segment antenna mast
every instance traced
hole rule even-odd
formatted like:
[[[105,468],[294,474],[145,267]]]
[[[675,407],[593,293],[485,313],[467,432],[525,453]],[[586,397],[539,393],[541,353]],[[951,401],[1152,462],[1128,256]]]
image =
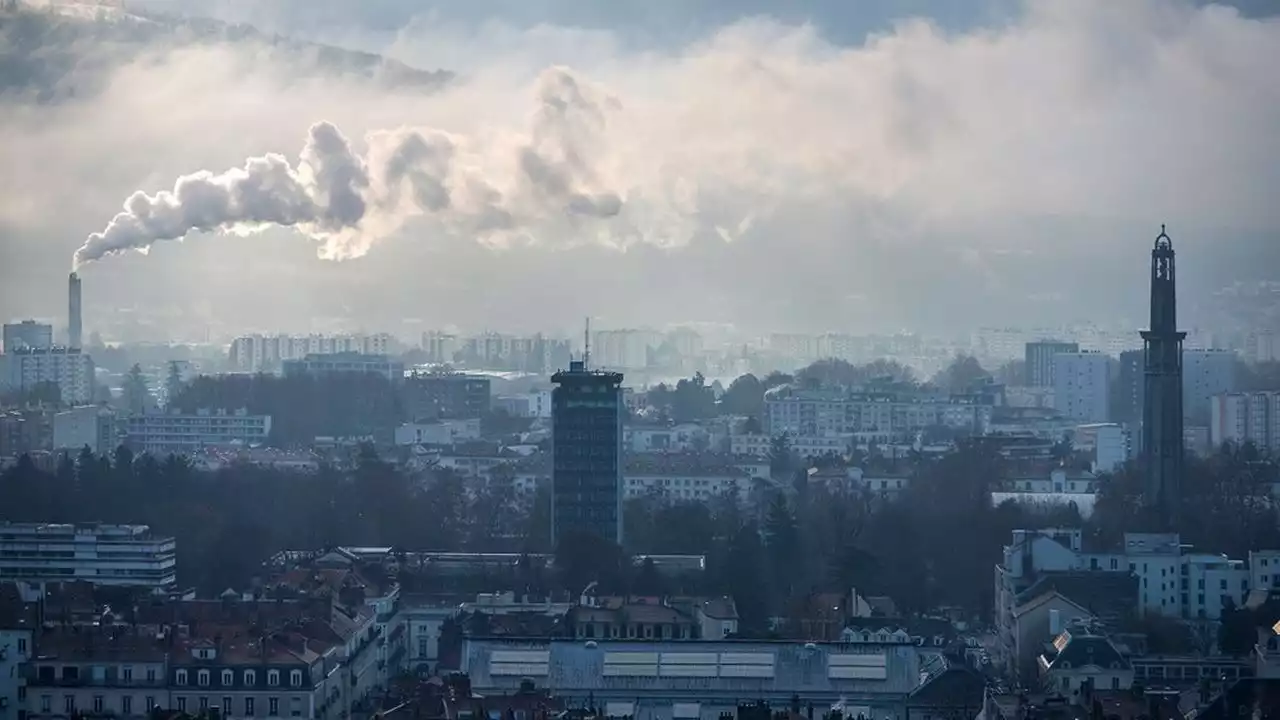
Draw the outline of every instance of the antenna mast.
[[[583,369],[587,370],[591,367],[589,366],[590,354],[590,318],[589,316],[585,318],[584,339]]]

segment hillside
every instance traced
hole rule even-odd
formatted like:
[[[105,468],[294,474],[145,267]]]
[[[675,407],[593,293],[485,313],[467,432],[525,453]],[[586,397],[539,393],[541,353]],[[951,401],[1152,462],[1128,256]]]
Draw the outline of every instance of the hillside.
[[[215,20],[166,16],[127,8],[121,4],[83,0],[0,0],[0,98],[19,96],[45,104],[96,94],[113,69],[149,53],[204,46],[229,45],[302,77],[357,77],[389,88],[434,90],[452,78],[449,72],[420,70],[379,55],[267,35],[247,25],[229,25]]]

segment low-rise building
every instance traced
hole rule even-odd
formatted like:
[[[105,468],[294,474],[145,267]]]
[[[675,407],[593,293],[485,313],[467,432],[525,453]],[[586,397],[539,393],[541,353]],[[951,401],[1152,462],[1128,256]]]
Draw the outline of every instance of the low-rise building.
[[[115,450],[118,444],[118,430],[116,414],[109,408],[89,405],[75,408],[55,414],[53,421],[53,450],[78,451],[86,447],[95,454],[105,454]]]
[[[301,375],[320,376],[346,373],[379,375],[397,383],[403,381],[405,376],[405,367],[403,363],[382,354],[367,354],[355,352],[339,352],[327,354],[310,353],[299,359],[290,359],[283,362],[284,375]]]
[[[99,585],[148,588],[157,592],[165,591],[176,584],[176,539],[154,536],[147,525],[0,523],[0,581],[20,581],[36,583],[82,580]]]
[[[239,446],[248,447],[266,444],[271,431],[271,416],[250,414],[242,409],[233,412],[201,410],[195,414],[167,413],[148,413],[127,418],[125,442],[134,451],[160,457],[171,455],[190,455],[208,448]]]
[[[451,446],[456,443],[479,440],[481,436],[481,425],[479,419],[451,419],[432,422],[405,423],[395,429],[394,438],[395,445],[430,445]]]

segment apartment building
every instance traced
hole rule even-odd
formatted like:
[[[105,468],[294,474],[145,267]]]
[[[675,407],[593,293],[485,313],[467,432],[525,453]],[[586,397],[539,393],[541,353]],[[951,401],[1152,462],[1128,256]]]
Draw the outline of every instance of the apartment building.
[[[1064,417],[1086,423],[1104,423],[1109,420],[1110,402],[1110,357],[1099,353],[1079,352],[1072,353],[1058,352],[1053,357],[1054,409]]]
[[[1217,395],[1210,400],[1210,440],[1214,448],[1226,443],[1241,446],[1250,442],[1261,451],[1269,453],[1280,453],[1280,392],[1251,392]]]
[[[158,592],[171,588],[176,582],[176,539],[154,536],[146,525],[6,523],[0,524],[0,581],[50,582],[80,580],[100,585],[142,587]]]
[[[944,396],[935,394],[891,391],[871,392],[849,392],[841,390],[806,390],[786,385],[767,391],[765,398],[768,430],[771,435],[786,433],[793,437],[831,437],[864,433],[878,433],[894,439],[911,439],[913,435],[927,428],[941,426],[984,435],[989,429],[993,407],[988,398],[973,396]]]
[[[190,455],[207,448],[262,445],[267,442],[271,429],[271,416],[251,415],[242,408],[234,412],[202,410],[193,415],[177,413],[148,413],[127,418],[125,443],[135,452],[161,457],[172,455]]]
[[[0,383],[16,390],[28,390],[40,383],[55,383],[59,387],[62,402],[70,404],[86,404],[93,401],[95,369],[92,359],[77,348],[53,347],[34,348],[25,346],[6,353],[0,367],[5,371]]]
[[[405,367],[403,363],[384,354],[369,354],[350,352],[320,354],[310,353],[301,358],[283,361],[283,373],[288,376],[321,376],[339,374],[367,374],[378,375],[397,383],[402,382],[405,376]]]
[[[117,447],[118,441],[117,415],[109,408],[91,405],[78,407],[55,414],[53,420],[53,449],[77,452],[86,447],[95,454],[103,454],[111,452]]]

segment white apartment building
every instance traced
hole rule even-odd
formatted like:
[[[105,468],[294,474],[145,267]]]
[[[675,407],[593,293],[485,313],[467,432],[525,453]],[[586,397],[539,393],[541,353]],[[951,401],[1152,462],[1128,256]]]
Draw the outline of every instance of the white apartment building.
[[[1238,357],[1233,350],[1208,350],[1188,349],[1183,351],[1182,361],[1183,409],[1184,417],[1193,423],[1202,426],[1210,421],[1211,399],[1216,396],[1232,393],[1237,390],[1236,372]]]
[[[1110,390],[1110,358],[1100,353],[1088,352],[1058,353],[1053,357],[1054,408],[1063,417],[1087,423],[1101,423],[1108,422]]]
[[[288,376],[301,375],[321,376],[342,373],[376,374],[395,382],[402,382],[405,377],[405,366],[401,361],[393,360],[384,354],[366,354],[350,352],[327,354],[309,353],[301,358],[290,359],[283,362],[283,373]]]
[[[249,415],[244,409],[233,412],[201,410],[194,415],[174,413],[150,413],[132,416],[127,419],[126,442],[135,452],[147,453],[160,458],[171,454],[189,455],[209,447],[250,446],[265,444],[271,431],[271,416]]]
[[[616,369],[645,369],[649,363],[649,351],[661,344],[661,336],[652,331],[631,329],[597,331],[592,334],[591,363],[593,367]]]
[[[551,418],[551,390],[541,390],[522,394],[496,396],[493,401],[494,409],[500,409],[515,417],[546,419]]]
[[[73,408],[55,415],[53,421],[53,449],[77,452],[86,447],[95,454],[104,454],[115,450],[118,444],[117,422],[116,413],[109,408],[91,405]]]
[[[429,423],[405,423],[396,428],[394,434],[395,445],[450,445],[459,442],[481,439],[481,427],[479,419],[452,419]]]
[[[158,592],[166,590],[176,584],[176,539],[153,536],[147,525],[68,524],[17,523],[0,523],[0,581],[20,581],[32,583],[69,581],[85,581],[100,585],[146,587]]]
[[[1092,472],[1097,473],[1113,473],[1131,457],[1131,445],[1129,433],[1122,425],[1115,423],[1096,423],[1077,426],[1071,433],[1072,442],[1074,450],[1087,452],[1092,455]]]
[[[94,393],[94,365],[92,359],[77,348],[47,347],[43,348],[20,348],[6,355],[4,384],[15,390],[27,390],[43,382],[52,382],[58,384],[63,402],[71,404],[85,404],[92,401]]]
[[[5,618],[0,618],[0,717],[19,717],[22,713],[26,692],[26,674],[23,670],[33,654],[33,645],[38,629],[38,616],[33,607],[29,612],[25,608]]]
[[[855,393],[827,390],[802,390],[785,385],[768,391],[765,398],[769,434],[787,433],[795,446],[799,438],[848,436],[863,433],[882,434],[885,438],[910,439],[916,433],[930,427],[941,426],[967,430],[977,434],[986,434],[991,423],[992,405],[967,397],[949,397],[927,394],[887,393]]]
[[[53,332],[52,325],[31,320],[24,320],[18,323],[7,323],[3,325],[3,351],[10,354],[20,348],[44,349],[53,346]]]
[[[303,358],[309,354],[353,353],[375,355],[392,354],[399,351],[399,344],[390,334],[380,333],[368,335],[322,335],[316,334],[304,336],[277,335],[271,336],[253,335],[236,338],[231,344],[229,351],[229,363],[233,369],[244,372],[274,372],[280,370],[284,361]]]
[[[1215,396],[1210,403],[1210,442],[1215,448],[1227,442],[1238,445],[1253,443],[1261,452],[1280,452],[1280,392],[1262,392],[1237,393]]]

